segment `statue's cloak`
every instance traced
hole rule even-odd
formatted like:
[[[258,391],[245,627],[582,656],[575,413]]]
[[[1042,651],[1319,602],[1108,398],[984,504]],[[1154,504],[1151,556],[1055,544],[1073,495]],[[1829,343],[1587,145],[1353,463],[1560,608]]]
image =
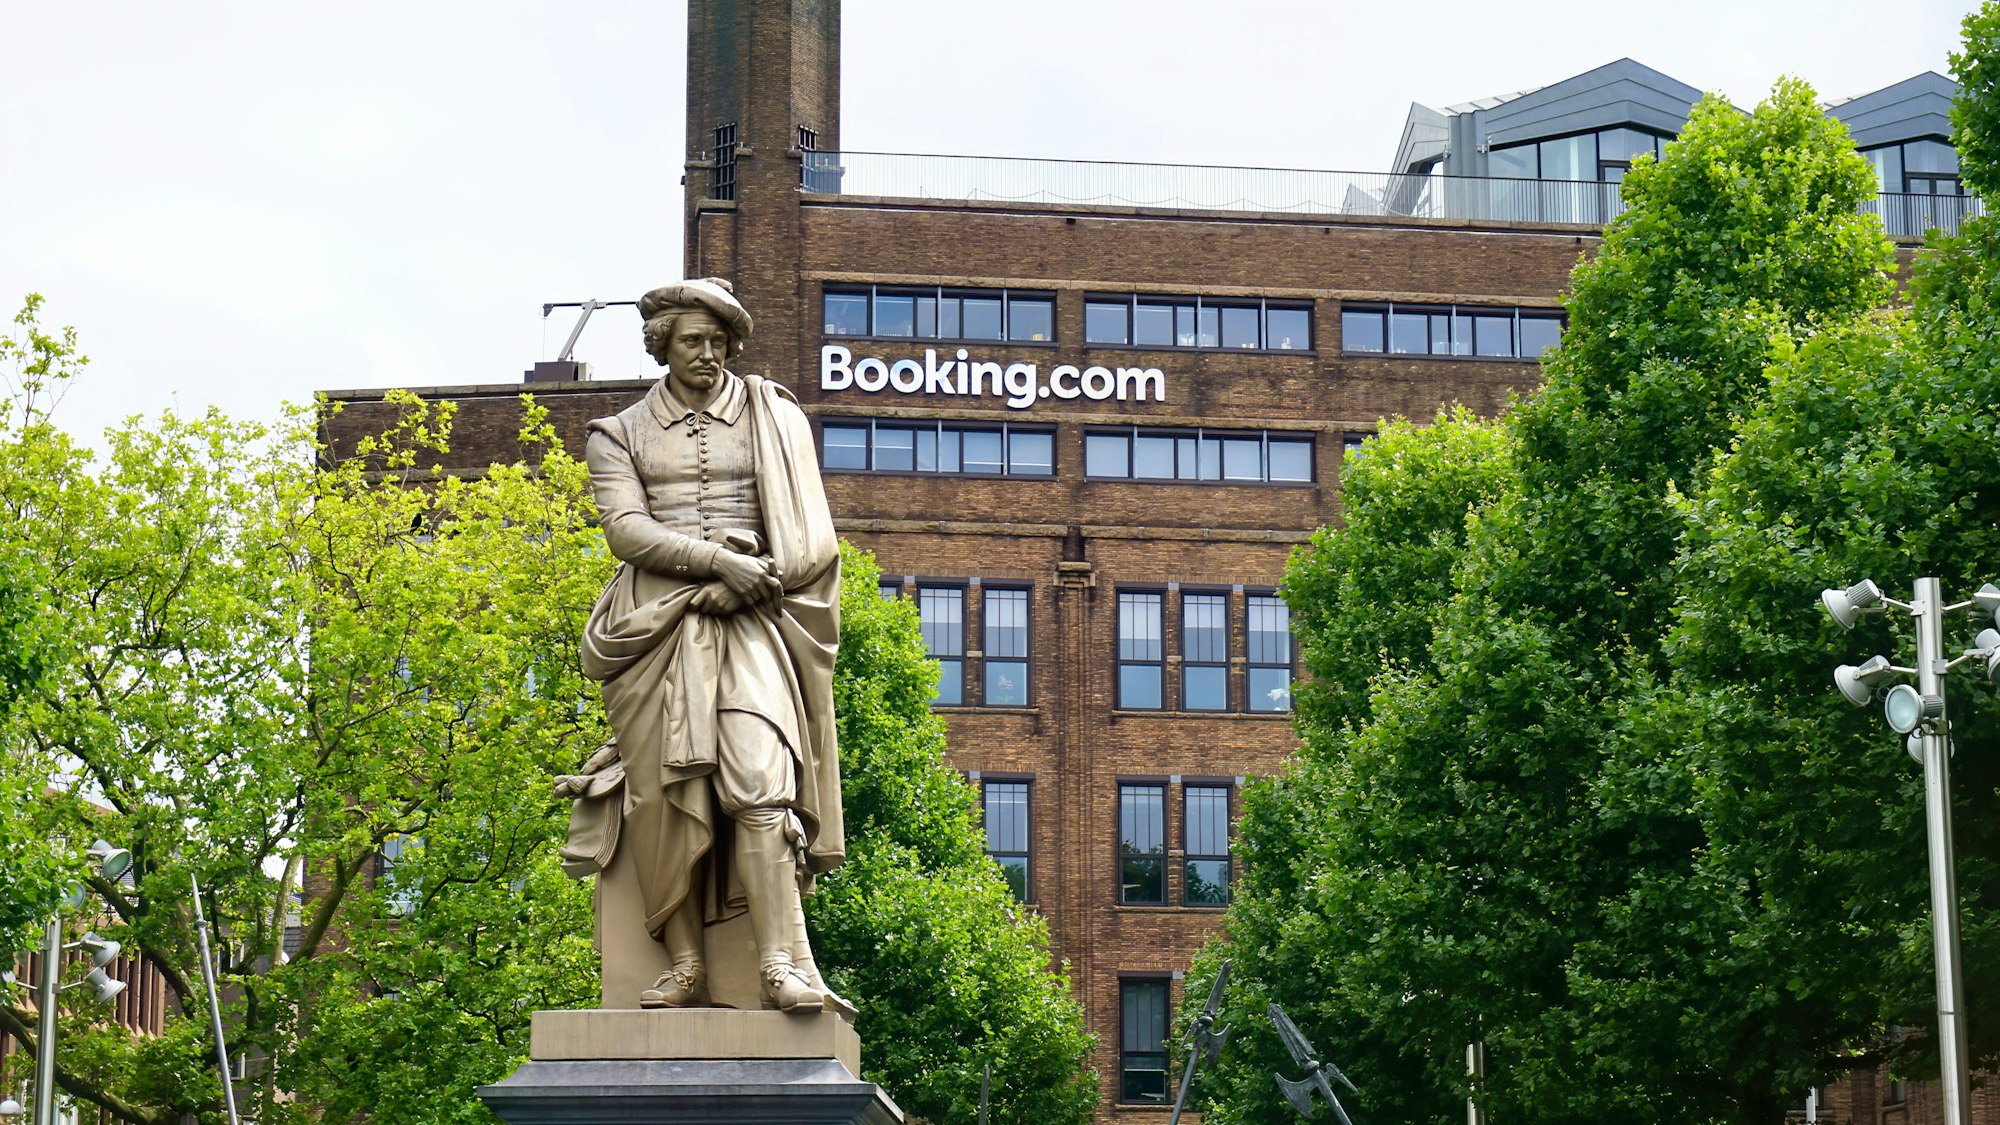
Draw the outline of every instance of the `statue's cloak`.
[[[743,895],[729,873],[731,818],[720,811],[709,779],[718,767],[717,711],[744,710],[761,715],[777,730],[794,757],[802,887],[845,859],[832,679],[838,641],[840,556],[806,417],[789,391],[766,379],[746,375],[755,478],[769,552],[783,577],[784,595],[777,609],[714,617],[689,610],[700,582],[641,569],[622,561],[586,623],[581,652],[583,674],[600,682],[615,741],[559,787],[576,797],[562,863],[573,877],[601,871],[618,848],[631,849],[646,907],[648,929],[658,938],[668,918],[691,893],[698,895],[710,924],[743,911]],[[643,427],[665,425],[644,400],[618,415],[589,424],[630,455]]]

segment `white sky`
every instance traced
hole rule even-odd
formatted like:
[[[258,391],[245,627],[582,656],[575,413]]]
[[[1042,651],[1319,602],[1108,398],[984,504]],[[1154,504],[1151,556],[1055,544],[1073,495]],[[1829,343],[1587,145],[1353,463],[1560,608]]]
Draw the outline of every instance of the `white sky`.
[[[542,301],[627,298],[679,276],[686,5],[638,0],[454,3],[0,2],[0,307],[10,319],[25,292],[45,294],[44,325],[75,324],[93,364],[59,416],[84,436],[130,413],[220,406],[237,416],[266,417],[317,389],[518,381],[526,366],[559,350],[574,314],[540,318]],[[1806,78],[1826,99],[1860,94],[1946,64],[1970,0],[1725,0],[1326,2],[1143,0],[1014,0],[998,5],[926,0],[845,0],[843,133],[849,149],[1386,171],[1410,101],[1436,106],[1546,84],[1626,56],[1749,107],[1784,73]],[[577,350],[601,378],[651,374],[628,309],[599,314]]]

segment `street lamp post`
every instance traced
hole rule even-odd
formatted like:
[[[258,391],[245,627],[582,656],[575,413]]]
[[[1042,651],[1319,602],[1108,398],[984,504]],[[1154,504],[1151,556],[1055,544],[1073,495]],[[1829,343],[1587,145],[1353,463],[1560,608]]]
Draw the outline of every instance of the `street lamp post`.
[[[1909,603],[1885,597],[1872,581],[1865,580],[1845,590],[1825,589],[1821,602],[1843,629],[1851,629],[1860,617],[1895,607],[1910,614],[1917,633],[1917,666],[1901,667],[1878,655],[1860,665],[1843,665],[1835,670],[1835,683],[1849,701],[1861,707],[1873,699],[1877,685],[1899,676],[1914,677],[1916,684],[1898,683],[1884,694],[1885,715],[1892,728],[1908,737],[1906,747],[1923,765],[1939,1024],[1938,1037],[1945,1125],[1969,1125],[1969,1079],[1950,799],[1950,729],[1945,698],[1945,677],[1954,666],[1969,660],[1982,661],[1988,678],[2000,678],[2000,633],[1990,627],[1978,634],[1975,647],[1948,661],[1944,656],[1943,619],[1946,614],[1971,608],[1992,614],[2000,624],[2000,588],[1988,583],[1968,601],[1945,605],[1938,577],[1917,578]]]
[[[59,982],[61,961],[66,947],[60,910],[48,921],[42,953],[37,995],[38,1017],[33,1125],[55,1125],[57,1002],[63,987]],[[100,939],[93,933],[74,945],[90,950],[94,968],[82,983],[92,986],[100,1002],[109,1000],[126,986],[108,977],[103,968],[118,956],[120,943]],[[105,877],[115,880],[123,876],[131,864],[130,852],[99,841],[87,852]],[[85,899],[82,886],[71,886],[64,903],[71,910],[79,908]]]

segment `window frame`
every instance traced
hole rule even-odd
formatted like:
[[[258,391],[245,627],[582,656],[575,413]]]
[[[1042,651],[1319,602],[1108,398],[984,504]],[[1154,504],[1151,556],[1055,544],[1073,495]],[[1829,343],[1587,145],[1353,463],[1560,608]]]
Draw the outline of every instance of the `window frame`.
[[[1021,862],[1021,886],[1016,893],[1016,900],[1024,904],[1035,904],[1033,847],[1034,779],[1032,775],[984,774],[980,776],[981,799],[981,829],[986,852],[1005,872],[1007,868],[1000,860],[1018,858]],[[990,787],[995,786],[1020,786],[1022,847],[1019,851],[995,849],[987,827],[990,812],[989,797]]]
[[[998,418],[992,420],[883,418],[870,415],[826,415],[818,420],[819,457],[823,473],[986,479],[1056,480],[1059,468],[1057,429],[1053,423],[1021,422]],[[1002,467],[999,472],[965,470],[964,435],[970,433],[991,433],[999,435]],[[865,467],[827,464],[827,432],[829,428],[847,433],[865,429],[860,448]],[[878,468],[879,432],[884,428],[913,434],[909,468]],[[1047,438],[1049,451],[1048,472],[1016,470],[1015,437],[1038,436]],[[941,463],[947,432],[956,439],[958,469],[921,468],[923,437],[931,434],[933,463]]]
[[[1232,711],[1230,683],[1231,614],[1230,593],[1227,588],[1183,588],[1180,592],[1180,611],[1177,615],[1178,627],[1178,650],[1181,678],[1178,711],[1199,714],[1220,714]],[[1189,642],[1188,612],[1190,599],[1212,599],[1219,604],[1221,639],[1221,651],[1214,659],[1196,660],[1191,655],[1193,646]],[[1222,703],[1217,708],[1199,708],[1191,706],[1188,688],[1188,673],[1191,668],[1220,669],[1222,677]]]
[[[1242,614],[1245,649],[1245,684],[1243,706],[1244,713],[1281,715],[1293,712],[1293,689],[1297,679],[1298,646],[1296,636],[1291,627],[1289,607],[1275,590],[1249,589],[1244,592]],[[1256,660],[1253,639],[1253,609],[1264,600],[1277,603],[1284,611],[1287,658],[1284,663]],[[1255,705],[1256,693],[1254,686],[1258,669],[1284,668],[1286,675],[1286,705],[1282,708],[1260,708]]]
[[[1183,777],[1181,807],[1182,865],[1181,904],[1190,909],[1213,910],[1226,909],[1233,900],[1234,872],[1232,841],[1237,795],[1234,779]],[[1213,790],[1222,792],[1222,852],[1194,852],[1190,831],[1195,819],[1191,809],[1191,793],[1198,790],[1205,791]],[[1196,902],[1189,895],[1189,888],[1193,883],[1190,873],[1195,862],[1221,862],[1223,872],[1223,898],[1218,902]]]
[[[1115,862],[1114,904],[1120,907],[1160,908],[1172,906],[1169,864],[1171,849],[1172,827],[1168,780],[1164,778],[1119,778],[1114,787],[1116,810],[1113,818]],[[1126,796],[1128,792],[1149,791],[1157,796],[1158,843],[1156,852],[1145,852],[1136,846],[1140,835],[1136,822],[1131,836],[1134,846],[1127,847]],[[1128,888],[1140,885],[1126,881],[1126,865],[1131,862],[1149,862],[1155,866],[1159,890],[1157,898],[1128,897]]]
[[[1115,1105],[1164,1106],[1171,1104],[1172,1092],[1171,1058],[1169,1043],[1172,1033],[1173,993],[1171,975],[1159,973],[1119,973],[1118,1076]],[[1128,1050],[1130,1014],[1128,995],[1141,988],[1150,993],[1157,989],[1160,1031],[1159,1050]],[[1149,1063],[1158,1060],[1158,1072],[1149,1069],[1140,1073],[1160,1075],[1159,1097],[1132,1098],[1129,1094],[1128,1075],[1134,1072],[1129,1060]]]
[[[1114,626],[1114,710],[1125,711],[1154,712],[1167,710],[1166,655],[1166,590],[1156,587],[1120,587],[1113,602],[1117,612]],[[1152,659],[1126,658],[1126,607],[1128,599],[1133,599],[1133,605],[1144,604],[1137,599],[1151,599],[1151,604],[1157,612],[1155,633],[1151,639],[1158,652]],[[1150,706],[1135,705],[1127,701],[1125,689],[1125,671],[1128,667],[1135,668],[1149,667],[1155,671],[1157,702]],[[1146,639],[1136,636],[1129,638],[1136,645]]]
[[[958,344],[1024,344],[1032,346],[1053,346],[1059,343],[1056,291],[1007,287],[931,286],[884,283],[826,283],[821,286],[820,336],[826,339],[905,341],[911,340]],[[828,296],[863,297],[867,303],[866,329],[860,333],[832,332],[825,313]],[[963,302],[967,300],[998,300],[1000,304],[1000,327],[998,336],[966,335]],[[1046,303],[1048,333],[1043,339],[1015,338],[1015,303],[1023,304]],[[907,333],[882,333],[878,303],[884,298],[911,300],[911,331]],[[942,331],[946,301],[958,302],[957,334],[947,335]],[[929,334],[923,331],[924,301],[931,301]]]
[[[1023,710],[1035,707],[1034,678],[1034,589],[1032,583],[1000,582],[981,582],[980,606],[981,706],[1003,710]],[[1022,653],[1018,656],[1004,655],[999,658],[1000,663],[1017,663],[1021,666],[1023,679],[1020,703],[995,703],[991,700],[990,681],[991,669],[994,663],[991,604],[994,593],[1020,594],[1022,618]]]
[[[926,658],[940,664],[938,693],[931,701],[932,707],[961,707],[966,705],[966,687],[968,659],[966,653],[966,594],[969,584],[962,580],[930,580],[919,580],[915,588],[915,599],[918,607],[921,630],[927,594],[956,594],[958,600],[957,653],[934,653],[930,636],[923,637]],[[955,701],[943,700],[944,687],[954,665],[956,669],[957,691]]]
[[[1150,351],[1225,352],[1253,352],[1279,354],[1310,354],[1316,351],[1314,325],[1318,314],[1315,301],[1309,298],[1271,298],[1259,296],[1216,296],[1144,293],[1086,292],[1084,348],[1121,348]],[[1270,312],[1274,309],[1283,312],[1303,312],[1306,317],[1303,345],[1293,347],[1272,346]],[[1227,318],[1225,310],[1239,310],[1256,309],[1257,339],[1254,345],[1224,344],[1222,325]],[[1173,343],[1139,342],[1140,307],[1171,310]],[[1102,309],[1122,308],[1122,340],[1092,338],[1088,327],[1092,306]],[[1214,312],[1213,343],[1204,343],[1204,312]],[[1181,343],[1181,312],[1186,309],[1193,343]]]

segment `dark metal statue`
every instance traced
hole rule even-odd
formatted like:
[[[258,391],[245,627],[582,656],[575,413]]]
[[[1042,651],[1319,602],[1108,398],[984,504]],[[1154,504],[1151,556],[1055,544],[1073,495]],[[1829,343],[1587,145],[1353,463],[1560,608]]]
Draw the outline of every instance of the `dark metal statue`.
[[[1178,1125],[1198,1063],[1214,1061],[1219,1055],[1229,1035],[1229,1028],[1214,1028],[1229,976],[1230,962],[1224,959],[1212,986],[1202,1014],[1196,1019],[1190,1031],[1188,1058],[1173,1107],[1169,1125]]]
[[[1312,1095],[1315,1089],[1324,1095],[1342,1125],[1353,1124],[1336,1097],[1328,1079],[1329,1075],[1351,1091],[1358,1094],[1358,1090],[1333,1062],[1320,1060],[1315,1049],[1276,1002],[1269,1004],[1269,1013],[1287,1049],[1297,1063],[1307,1069],[1306,1075],[1295,1081],[1274,1074],[1276,1082],[1287,1100],[1303,1117],[1311,1118],[1314,1114]]]

